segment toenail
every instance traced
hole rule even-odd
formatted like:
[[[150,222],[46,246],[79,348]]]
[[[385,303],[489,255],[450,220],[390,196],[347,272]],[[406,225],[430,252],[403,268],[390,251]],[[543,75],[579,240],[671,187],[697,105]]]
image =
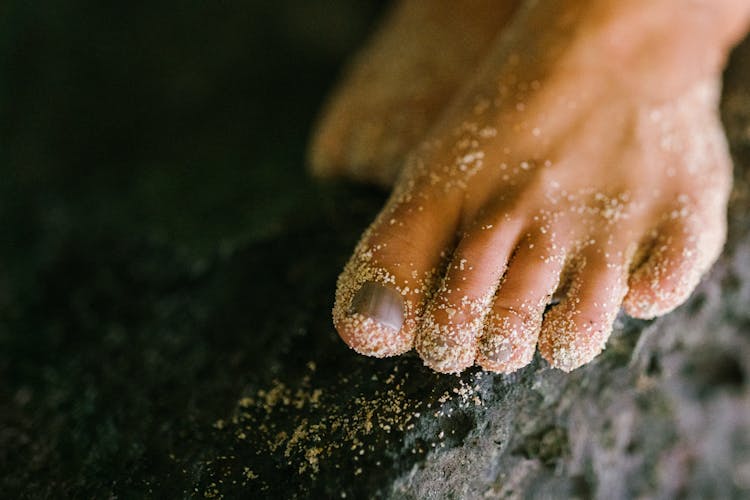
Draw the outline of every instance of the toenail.
[[[403,300],[400,294],[395,290],[377,283],[371,282],[365,282],[352,299],[350,314],[360,314],[368,317],[399,332],[404,321]]]
[[[494,342],[482,342],[479,347],[482,355],[489,361],[496,364],[501,364],[507,362],[510,358],[513,352],[510,346],[505,344],[497,345],[492,345]]]

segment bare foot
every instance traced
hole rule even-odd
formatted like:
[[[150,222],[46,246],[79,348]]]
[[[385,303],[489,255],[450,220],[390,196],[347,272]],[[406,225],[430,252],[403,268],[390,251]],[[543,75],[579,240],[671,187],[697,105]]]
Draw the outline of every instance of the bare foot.
[[[516,15],[509,33],[497,42],[482,66],[410,157],[385,208],[364,235],[339,280],[333,320],[342,338],[357,352],[374,356],[394,356],[415,347],[426,364],[439,372],[459,372],[476,362],[489,371],[511,372],[530,363],[536,348],[552,366],[569,371],[591,360],[603,349],[621,305],[632,317],[649,318],[666,313],[684,302],[720,252],[725,236],[725,211],[731,180],[731,164],[717,112],[722,60],[733,42],[718,35],[704,7],[676,10],[670,0],[660,0],[661,9],[618,11],[619,2],[596,2],[598,9],[579,1],[533,2]],[[561,300],[547,309],[554,294]],[[699,43],[682,43],[686,35]],[[657,35],[659,51],[651,49]]]
[[[404,157],[422,138],[466,78],[484,56],[517,4],[517,0],[404,0],[396,4],[364,50],[360,52],[323,112],[310,146],[309,157],[313,172],[324,177],[343,175],[353,179],[391,186],[403,164]]]

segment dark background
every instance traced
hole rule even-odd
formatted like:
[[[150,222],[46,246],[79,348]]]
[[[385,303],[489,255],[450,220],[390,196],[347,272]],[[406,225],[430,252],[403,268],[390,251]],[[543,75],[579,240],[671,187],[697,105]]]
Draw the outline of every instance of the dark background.
[[[312,182],[304,171],[304,149],[313,120],[343,61],[367,34],[383,2],[349,0],[257,2],[154,1],[110,2],[78,0],[70,2],[4,1],[0,6],[0,489],[4,498],[30,497],[189,494],[198,475],[183,472],[197,459],[223,446],[211,433],[213,421],[228,414],[245,388],[270,380],[282,370],[277,360],[310,349],[291,346],[313,323],[338,356],[347,351],[335,340],[329,314],[335,277],[360,232],[384,195],[371,189]],[[185,461],[178,464],[169,455],[177,454]]]

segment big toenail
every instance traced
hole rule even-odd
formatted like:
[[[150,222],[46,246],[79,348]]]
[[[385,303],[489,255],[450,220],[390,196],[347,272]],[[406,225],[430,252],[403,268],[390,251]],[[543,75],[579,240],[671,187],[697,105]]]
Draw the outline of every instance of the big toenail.
[[[366,316],[399,332],[404,321],[403,300],[400,294],[395,290],[377,283],[371,282],[366,282],[355,295],[351,304],[350,313],[354,314],[357,313]]]

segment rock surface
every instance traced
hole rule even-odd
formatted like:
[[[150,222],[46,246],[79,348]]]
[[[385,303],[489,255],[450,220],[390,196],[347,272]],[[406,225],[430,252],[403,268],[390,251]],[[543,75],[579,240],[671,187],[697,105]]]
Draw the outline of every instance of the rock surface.
[[[325,10],[301,0],[288,0],[273,7],[246,3],[129,5],[127,12],[93,1],[42,10],[17,1],[6,5],[0,47],[0,169],[0,446],[0,489],[4,497],[449,498],[737,498],[750,496],[750,87],[750,42],[737,49],[726,76],[723,112],[736,164],[736,185],[729,215],[731,228],[725,254],[687,304],[672,314],[652,322],[621,320],[606,352],[589,365],[566,376],[539,361],[510,377],[471,371],[459,377],[434,375],[414,355],[380,361],[355,355],[336,338],[329,315],[336,276],[361,231],[384,201],[384,194],[355,186],[316,184],[305,177],[301,159],[310,122],[345,53],[360,42],[378,6],[355,10],[348,1],[330,1]]]

